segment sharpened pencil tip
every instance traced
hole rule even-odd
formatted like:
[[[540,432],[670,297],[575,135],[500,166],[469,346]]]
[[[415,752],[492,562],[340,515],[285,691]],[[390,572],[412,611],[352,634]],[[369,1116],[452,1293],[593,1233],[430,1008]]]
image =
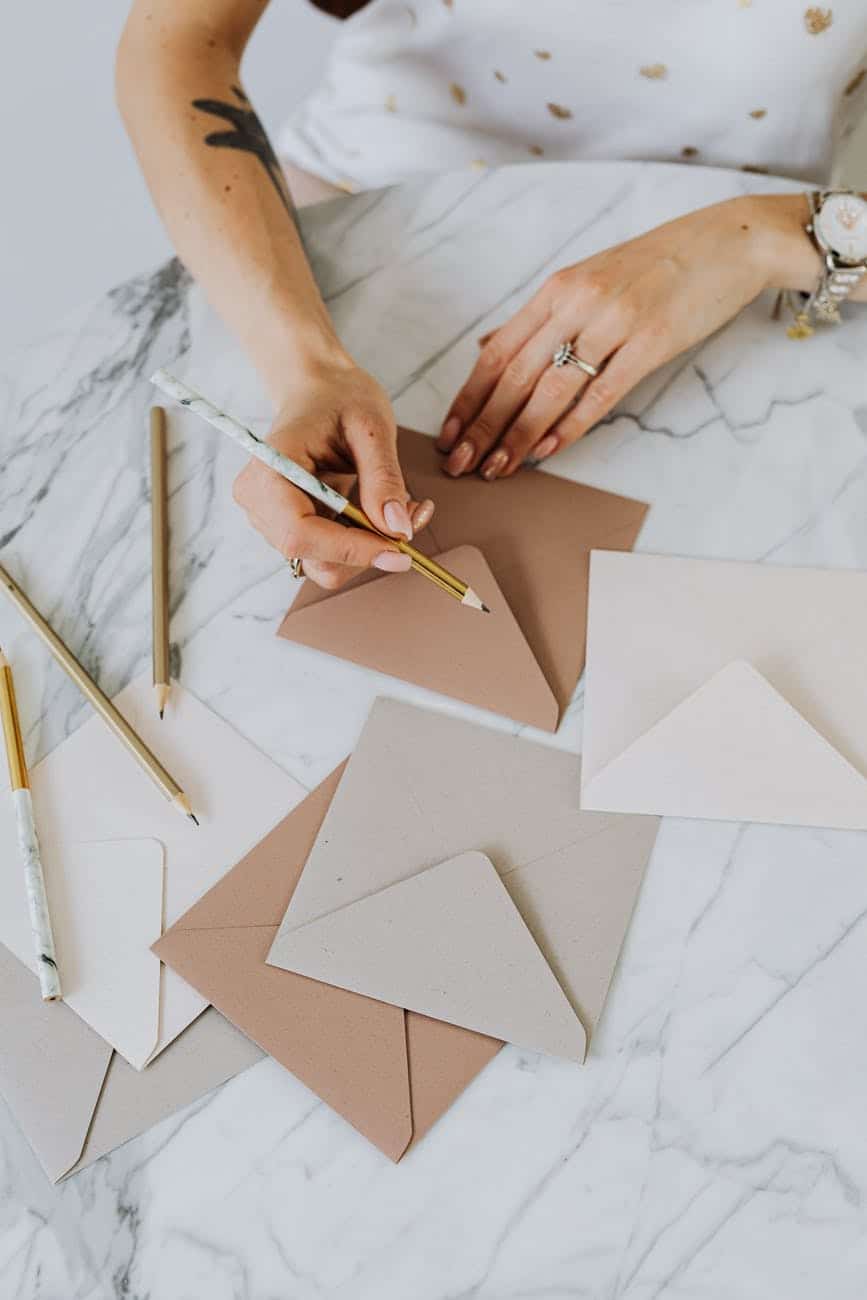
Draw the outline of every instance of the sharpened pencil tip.
[[[482,603],[482,612],[489,613],[491,612],[490,608],[486,605]]]
[[[196,816],[191,811],[188,815],[189,817],[194,823],[197,827],[201,824]]]
[[[159,716],[160,720],[164,720],[164,714],[165,710],[160,708],[159,712]]]

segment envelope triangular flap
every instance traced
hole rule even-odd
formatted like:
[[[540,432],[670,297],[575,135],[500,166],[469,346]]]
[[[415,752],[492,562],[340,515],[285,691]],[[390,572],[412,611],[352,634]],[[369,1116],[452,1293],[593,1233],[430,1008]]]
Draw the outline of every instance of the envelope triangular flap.
[[[295,930],[284,939],[280,962],[301,974],[528,1048],[582,1062],[586,1048],[586,1033],[488,858],[480,852],[467,852]]]
[[[290,611],[279,632],[286,638],[397,678],[411,682],[547,731],[555,731],[560,716],[557,702],[483,554],[476,547],[463,546],[436,556],[439,563],[465,580],[491,609],[488,614],[469,609],[414,573],[397,574],[334,594],[327,600]]]
[[[724,667],[598,772],[582,791],[582,806],[587,809],[824,827],[830,825],[843,829],[867,829],[867,780],[777,692],[750,663],[737,659]]]
[[[79,1160],[113,1053],[111,1047],[62,1002],[42,1003],[37,978],[4,947],[0,944],[0,1030],[3,1039],[0,1054],[0,1091],[52,1182],[63,1176]]]

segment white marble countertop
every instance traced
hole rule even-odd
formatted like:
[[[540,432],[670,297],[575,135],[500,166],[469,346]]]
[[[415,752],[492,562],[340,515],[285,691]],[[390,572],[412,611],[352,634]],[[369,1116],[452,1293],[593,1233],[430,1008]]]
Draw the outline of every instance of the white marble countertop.
[[[267,1060],[59,1188],[50,1188],[8,1112],[0,1112],[0,1292],[4,1300],[544,1300],[815,1300],[862,1300],[867,1269],[867,1145],[864,1115],[867,1066],[867,837],[744,825],[664,822],[601,1026],[585,1068],[505,1049],[417,1150],[394,1167],[280,1067]],[[149,665],[148,373],[192,348],[180,367],[217,401],[265,426],[268,408],[248,368],[175,265],[122,286],[0,365],[0,548],[7,565],[111,693]],[[845,327],[795,344],[759,301],[722,334],[643,385],[605,425],[550,468],[652,502],[641,549],[756,560],[867,568],[867,311],[852,309]],[[390,390],[402,422],[434,431],[486,328],[504,319],[551,270],[684,211],[739,191],[780,188],[765,178],[683,167],[574,164],[461,175],[336,202],[307,213],[303,225],[319,279],[345,340]],[[171,417],[172,631],[180,679],[310,788],[352,747],[373,696],[384,692],[469,714],[469,710],[276,640],[273,634],[294,590],[288,570],[247,527],[229,498],[238,449],[180,413]],[[15,656],[31,761],[83,721],[87,709],[7,606],[1,607],[0,640]],[[581,688],[554,743],[580,748]]]

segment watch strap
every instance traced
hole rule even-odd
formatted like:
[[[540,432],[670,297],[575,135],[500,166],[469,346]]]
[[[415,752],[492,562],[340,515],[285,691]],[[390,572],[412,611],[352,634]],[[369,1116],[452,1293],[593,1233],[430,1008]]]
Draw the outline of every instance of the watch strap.
[[[839,306],[854,291],[867,272],[867,264],[848,265],[837,261],[833,252],[825,251],[820,245],[815,232],[814,221],[827,195],[833,191],[812,190],[807,194],[810,208],[810,222],[807,228],[822,258],[823,264],[818,284],[805,303],[804,311],[808,319],[813,313],[820,320],[830,323],[840,323]]]

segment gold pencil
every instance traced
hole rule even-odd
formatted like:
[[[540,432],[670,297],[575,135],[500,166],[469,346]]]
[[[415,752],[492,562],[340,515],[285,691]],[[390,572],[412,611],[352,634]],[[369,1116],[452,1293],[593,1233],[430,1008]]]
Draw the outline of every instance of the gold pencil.
[[[107,697],[90,677],[68,648],[6,571],[0,565],[0,585],[15,606],[36,632],[56,660],[85,696],[115,736],[126,748],[175,808],[198,825],[198,822],[182,789]]]
[[[62,995],[54,939],[47,899],[39,844],[35,823],[26,760],[21,732],[11,666],[0,649],[0,715],[5,741],[12,797],[15,807],[18,841],[24,872],[26,893],[41,991],[43,1001],[57,1001]]]
[[[152,565],[152,652],[153,680],[159,717],[163,718],[170,691],[169,653],[168,532],[166,440],[166,416],[164,408],[155,405],[150,412],[151,515]]]

